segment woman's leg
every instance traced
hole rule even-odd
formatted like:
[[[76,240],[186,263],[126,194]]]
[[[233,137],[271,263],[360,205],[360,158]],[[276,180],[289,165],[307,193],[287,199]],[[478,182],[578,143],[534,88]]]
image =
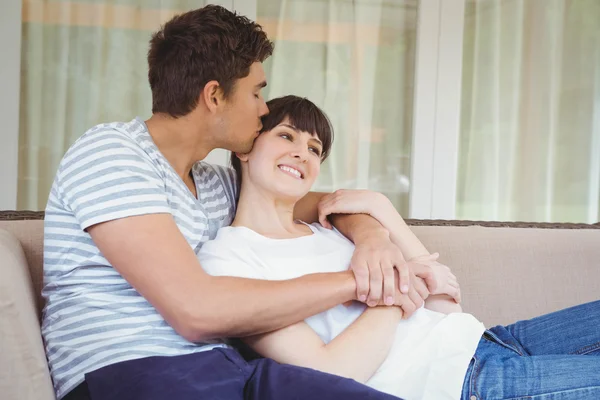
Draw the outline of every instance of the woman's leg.
[[[516,347],[525,355],[564,355],[569,354],[592,355],[600,355],[600,301],[595,301],[562,310],[528,320],[523,321],[504,327],[500,326],[490,329],[500,340]]]
[[[522,356],[511,350],[487,339],[483,339],[478,348],[464,384],[462,399],[467,400],[483,399],[490,400],[525,398],[532,400],[565,400],[569,399],[586,400],[595,400],[600,399],[600,357],[588,357],[580,355],[558,355]]]

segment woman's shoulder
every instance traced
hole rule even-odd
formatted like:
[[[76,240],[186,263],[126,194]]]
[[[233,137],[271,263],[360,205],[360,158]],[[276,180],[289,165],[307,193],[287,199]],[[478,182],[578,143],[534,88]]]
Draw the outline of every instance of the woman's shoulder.
[[[202,246],[197,255],[198,260],[203,269],[210,275],[234,276],[259,279],[261,276],[253,261],[255,258],[250,247],[247,242],[243,240],[238,229],[234,227],[223,227],[218,232],[214,239],[207,242]]]
[[[334,227],[330,229],[324,227],[318,222],[316,222],[311,224],[307,224],[311,229],[315,235],[322,237],[327,237],[327,238],[336,242],[342,245],[350,246],[354,247],[354,244],[338,230]]]
[[[226,226],[220,228],[217,232],[215,238],[204,243],[199,252],[199,254],[214,253],[230,253],[233,251],[249,247],[244,239],[243,234],[238,227]]]

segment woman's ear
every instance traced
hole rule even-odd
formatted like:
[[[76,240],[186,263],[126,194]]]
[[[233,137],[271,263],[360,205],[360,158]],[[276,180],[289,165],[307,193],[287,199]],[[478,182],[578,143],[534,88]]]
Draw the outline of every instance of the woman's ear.
[[[248,153],[234,153],[241,162],[246,162],[248,159]]]

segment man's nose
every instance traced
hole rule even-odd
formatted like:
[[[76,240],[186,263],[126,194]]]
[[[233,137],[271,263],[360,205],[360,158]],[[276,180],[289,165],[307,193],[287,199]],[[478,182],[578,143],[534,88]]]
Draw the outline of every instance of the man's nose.
[[[266,102],[263,101],[263,104],[260,110],[260,117],[261,117],[265,116],[269,114],[269,109],[266,103]]]

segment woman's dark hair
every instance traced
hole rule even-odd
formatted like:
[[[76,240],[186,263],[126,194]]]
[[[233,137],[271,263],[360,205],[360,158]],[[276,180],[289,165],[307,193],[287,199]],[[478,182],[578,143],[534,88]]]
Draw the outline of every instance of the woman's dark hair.
[[[149,81],[152,94],[152,113],[166,113],[175,118],[186,115],[196,107],[201,91],[208,82],[214,80],[218,81],[226,98],[231,94],[237,80],[247,76],[253,62],[262,62],[272,54],[273,44],[267,37],[261,26],[245,17],[237,15],[220,6],[210,5],[202,8],[190,11],[174,17],[152,36],[148,53]]]
[[[333,142],[334,134],[333,128],[328,117],[321,109],[308,99],[292,95],[285,96],[273,99],[267,102],[269,113],[262,118],[262,126],[261,133],[269,131],[273,129],[287,117],[291,125],[301,131],[307,132],[316,135],[321,141],[323,145],[321,157],[322,162],[328,157]],[[238,188],[241,187],[241,162],[234,152],[232,152],[230,162],[237,175]]]

